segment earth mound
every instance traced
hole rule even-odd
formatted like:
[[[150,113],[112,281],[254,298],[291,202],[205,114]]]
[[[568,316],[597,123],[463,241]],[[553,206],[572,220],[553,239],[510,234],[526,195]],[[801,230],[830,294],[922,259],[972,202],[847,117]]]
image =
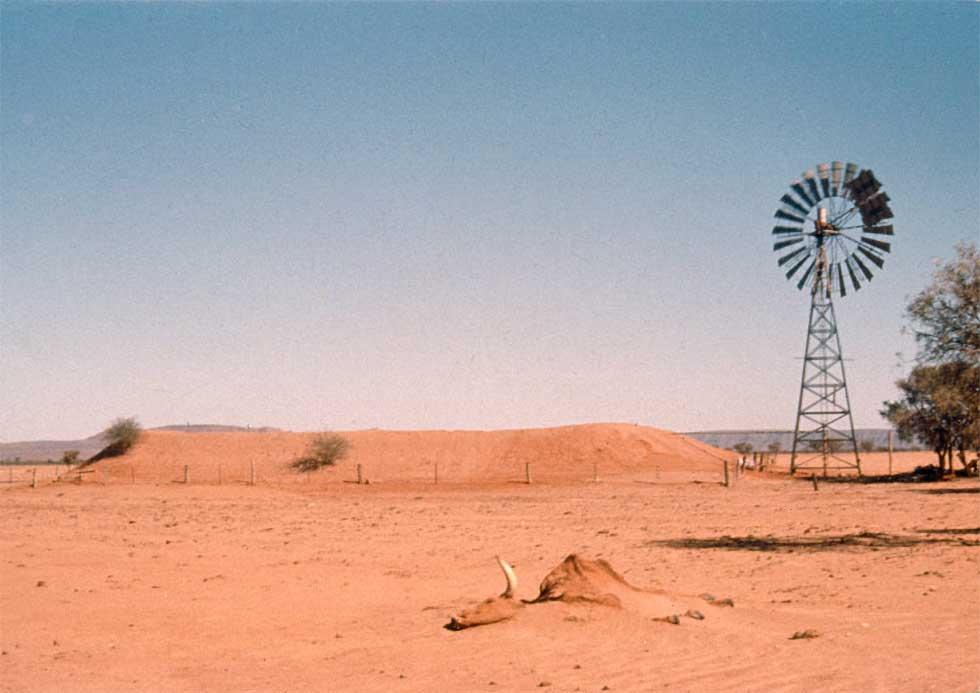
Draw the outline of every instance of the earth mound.
[[[358,464],[369,481],[432,481],[438,469],[439,483],[523,481],[528,471],[533,481],[578,481],[627,474],[701,474],[706,479],[718,479],[722,459],[735,459],[733,454],[668,431],[630,424],[587,424],[552,428],[487,431],[402,431],[368,430],[339,432],[351,442],[351,453],[336,466],[325,468],[305,477],[290,468],[290,463],[303,454],[317,433],[271,432],[223,432],[145,431],[139,442],[125,455],[98,463],[111,478],[163,483],[182,479],[184,466],[188,467],[191,483],[238,483],[250,480],[253,469],[257,481],[264,483],[290,483],[310,478],[341,481],[353,479]]]

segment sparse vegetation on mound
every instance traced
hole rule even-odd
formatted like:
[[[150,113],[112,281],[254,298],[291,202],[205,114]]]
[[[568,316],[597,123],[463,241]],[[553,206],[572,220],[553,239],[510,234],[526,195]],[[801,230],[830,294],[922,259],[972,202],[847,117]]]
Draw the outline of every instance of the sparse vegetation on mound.
[[[350,449],[350,442],[341,435],[330,432],[325,432],[318,435],[311,443],[305,455],[294,460],[290,466],[299,471],[308,472],[335,465],[346,457]]]

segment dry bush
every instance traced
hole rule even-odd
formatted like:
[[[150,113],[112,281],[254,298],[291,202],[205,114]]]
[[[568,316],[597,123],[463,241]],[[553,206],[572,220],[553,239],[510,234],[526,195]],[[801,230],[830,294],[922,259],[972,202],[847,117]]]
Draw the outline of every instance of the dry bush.
[[[291,463],[291,467],[299,471],[308,472],[317,470],[324,467],[333,466],[345,458],[350,449],[350,442],[341,435],[330,432],[325,432],[318,435],[311,443],[305,455],[296,459]]]

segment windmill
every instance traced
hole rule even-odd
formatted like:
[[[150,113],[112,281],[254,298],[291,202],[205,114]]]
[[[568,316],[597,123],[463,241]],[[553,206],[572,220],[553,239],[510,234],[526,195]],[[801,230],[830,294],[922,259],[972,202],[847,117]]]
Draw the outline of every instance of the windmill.
[[[870,169],[861,169],[855,164],[835,161],[818,165],[790,184],[790,190],[782,196],[775,217],[780,220],[772,231],[778,266],[785,269],[786,278],[795,282],[798,289],[810,291],[811,304],[790,464],[791,471],[820,469],[825,477],[829,470],[855,470],[860,474],[860,459],[855,436],[833,299],[835,295],[845,297],[849,289],[858,290],[873,278],[874,268],[881,269],[892,244],[884,238],[893,236],[893,225],[881,223],[893,218],[888,197]]]

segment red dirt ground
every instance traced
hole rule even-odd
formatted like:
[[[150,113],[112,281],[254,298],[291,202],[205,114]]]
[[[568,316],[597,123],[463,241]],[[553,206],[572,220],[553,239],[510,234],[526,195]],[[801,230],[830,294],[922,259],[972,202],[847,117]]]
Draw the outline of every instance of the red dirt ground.
[[[721,486],[720,457],[735,457],[673,434],[643,427],[598,425],[531,431],[487,432],[353,432],[354,454],[337,468],[302,476],[288,470],[288,461],[303,451],[308,434],[150,434],[130,455],[103,464],[80,485],[42,480],[37,489],[14,483],[0,493],[0,691],[503,691],[545,688],[558,691],[974,691],[980,683],[980,529],[977,512],[980,482],[970,479],[928,484],[812,484],[778,475],[748,473],[729,490]],[[510,621],[456,633],[443,629],[449,614],[502,591],[504,580],[492,557],[498,553],[515,565],[521,598],[534,598],[539,581],[570,552],[605,559],[632,585],[700,606],[706,620],[670,625],[632,608],[554,602],[527,607]],[[902,453],[895,457],[895,472],[933,461],[924,453]],[[734,608],[713,607],[699,597],[703,592],[734,599]],[[360,462],[372,484],[348,484]],[[242,484],[251,462],[257,466],[258,485]],[[522,484],[525,462],[530,462],[533,484]],[[191,484],[176,483],[187,464]],[[790,639],[808,629],[819,637]],[[869,455],[866,470],[883,462]],[[432,483],[437,461],[442,483]]]

